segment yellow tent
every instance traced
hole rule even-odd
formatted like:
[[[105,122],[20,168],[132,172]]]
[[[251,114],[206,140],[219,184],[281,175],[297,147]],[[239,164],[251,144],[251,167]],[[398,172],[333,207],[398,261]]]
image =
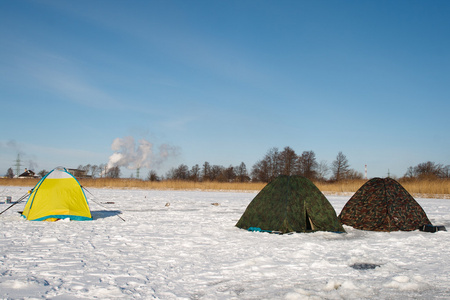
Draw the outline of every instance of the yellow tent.
[[[64,219],[68,218],[72,220],[92,220],[92,218],[85,194],[76,178],[71,175],[65,168],[56,168],[50,172],[43,178],[38,183],[33,189],[29,197],[22,214],[27,220],[40,221],[55,221],[59,219]]]

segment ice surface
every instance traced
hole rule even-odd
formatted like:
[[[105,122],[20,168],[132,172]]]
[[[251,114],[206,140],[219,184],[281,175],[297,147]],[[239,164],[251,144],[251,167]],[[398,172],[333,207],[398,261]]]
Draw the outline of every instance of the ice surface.
[[[306,299],[449,299],[450,295],[449,233],[401,232],[386,233],[362,231],[346,226],[347,234],[323,232],[280,235],[245,231],[234,226],[256,193],[88,189],[96,197],[88,196],[94,220],[81,222],[63,220],[56,222],[34,222],[24,220],[17,212],[23,209],[25,202],[17,205],[0,216],[0,298],[11,299],[39,298],[64,299]],[[450,226],[450,200],[436,199],[417,199],[434,225]],[[1,187],[2,195],[12,196],[14,201],[26,193],[27,189],[19,187]],[[350,196],[327,196],[338,214]],[[374,269],[356,268],[351,265],[378,265]],[[7,208],[10,204],[2,203],[0,210]]]

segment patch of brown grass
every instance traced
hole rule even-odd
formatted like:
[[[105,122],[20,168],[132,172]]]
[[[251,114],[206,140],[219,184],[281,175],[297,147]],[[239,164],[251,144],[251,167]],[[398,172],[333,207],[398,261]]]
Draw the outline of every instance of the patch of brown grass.
[[[87,188],[135,189],[174,190],[192,190],[215,191],[259,191],[267,184],[259,182],[236,183],[208,181],[202,182],[180,181],[146,181],[134,179],[121,179],[100,178],[96,179],[80,179],[80,184]],[[450,198],[450,179],[436,179],[434,180],[398,180],[406,190],[415,197],[436,198]],[[347,180],[349,181],[329,182],[313,182],[323,193],[342,194],[352,194],[358,190],[367,180]],[[0,178],[0,186],[26,186],[33,187],[38,183],[39,179],[14,179]]]
[[[416,197],[435,198],[450,198],[450,179],[439,179],[429,180],[425,179],[419,180],[413,179],[415,180],[401,180],[399,181],[406,190],[410,193]]]
[[[353,180],[345,180],[333,182],[314,182],[315,185],[324,193],[334,193],[339,194],[346,193],[350,193],[352,194],[358,190],[367,180],[357,179]]]
[[[14,179],[6,178],[0,178],[0,186],[23,186],[27,187],[28,186],[31,188],[35,186],[39,181],[41,179],[31,178],[18,178]]]
[[[207,181],[201,182],[168,180],[166,181],[146,181],[134,179],[121,179],[101,178],[99,179],[80,179],[80,184],[85,187],[104,188],[120,188],[124,189],[129,188],[144,189],[167,190],[206,190],[229,191],[252,191],[261,190],[265,185],[265,183],[254,183],[256,182],[241,183],[233,182],[235,183],[223,182]]]
[[[450,179],[429,179],[431,180],[423,179],[419,180],[415,179],[411,180],[402,179],[397,181],[414,197],[433,198],[441,198],[445,199],[450,198]],[[357,191],[367,180],[343,180],[345,181],[331,182],[315,182],[316,186],[324,193],[331,193],[342,194],[347,193],[351,194]]]

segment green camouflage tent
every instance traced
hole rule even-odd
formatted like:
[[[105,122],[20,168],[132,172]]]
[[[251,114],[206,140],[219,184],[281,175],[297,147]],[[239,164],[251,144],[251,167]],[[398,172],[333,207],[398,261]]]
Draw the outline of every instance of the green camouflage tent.
[[[322,231],[345,232],[337,217],[335,210],[318,188],[307,178],[299,176],[283,176],[278,177],[264,187],[250,203],[236,225],[239,228],[252,230],[287,233],[288,232],[301,232]]]
[[[357,229],[376,231],[413,231],[431,223],[422,208],[406,190],[396,180],[389,178],[373,178],[364,184],[350,199],[343,208],[339,216],[340,221],[344,224],[351,226]]]

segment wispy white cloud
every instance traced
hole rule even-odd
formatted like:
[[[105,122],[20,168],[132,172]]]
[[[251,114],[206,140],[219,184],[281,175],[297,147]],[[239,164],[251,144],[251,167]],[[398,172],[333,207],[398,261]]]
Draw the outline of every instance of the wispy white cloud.
[[[179,6],[168,4],[170,12],[158,9],[163,13],[159,15],[154,13],[158,5],[142,4],[140,8],[132,7],[133,13],[123,13],[131,7],[118,6],[113,4],[105,11],[103,6],[92,4],[87,10],[83,4],[83,7],[59,1],[52,1],[51,6],[69,15],[76,16],[82,20],[87,21],[115,34],[121,38],[125,37],[130,42],[152,51],[156,50],[167,59],[193,68],[197,68],[212,75],[239,81],[249,84],[264,82],[270,82],[274,70],[269,71],[262,61],[257,59],[253,48],[249,49],[238,43],[233,43],[216,35],[210,35],[200,28],[196,27],[190,23],[188,14]]]
[[[188,115],[177,118],[170,118],[162,122],[162,124],[165,128],[179,131],[181,130],[185,130],[190,124],[199,120],[199,118],[193,115]]]
[[[96,108],[109,108],[118,109],[125,108],[123,104],[113,96],[103,89],[96,86],[95,82],[90,82],[87,75],[83,73],[82,67],[77,66],[77,63],[63,56],[37,49],[33,49],[23,53],[17,62],[19,69],[24,73],[20,76],[29,76],[29,80],[38,87],[58,96],[64,101],[70,101],[87,107]]]
[[[24,85],[37,91],[44,91],[55,96],[54,98],[63,101],[77,104],[89,108],[93,108],[102,110],[145,113],[153,115],[160,115],[165,113],[157,108],[146,105],[137,105],[140,99],[131,99],[125,97],[111,88],[112,82],[107,78],[101,78],[103,71],[96,69],[92,70],[92,66],[85,62],[65,54],[60,54],[38,46],[18,42],[13,48],[17,49],[16,53],[8,53],[12,61],[7,66],[8,70],[3,70],[3,73],[9,73],[10,77],[5,79],[13,81],[20,85]]]

